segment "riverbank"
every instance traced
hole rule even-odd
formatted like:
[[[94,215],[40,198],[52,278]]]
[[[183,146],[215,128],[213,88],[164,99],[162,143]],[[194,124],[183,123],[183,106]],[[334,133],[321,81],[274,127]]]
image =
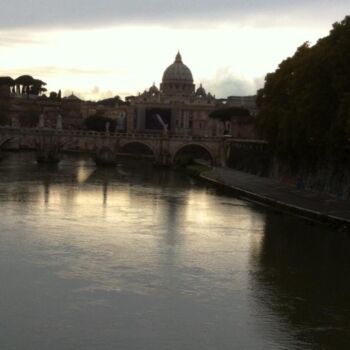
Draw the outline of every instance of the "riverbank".
[[[244,198],[281,210],[286,211],[311,220],[335,225],[344,230],[350,228],[350,202],[333,197],[327,194],[305,190],[300,190],[294,187],[286,185],[274,179],[260,177],[235,170],[227,168],[214,168],[213,170],[202,173],[200,177],[205,180],[218,186],[229,189]]]

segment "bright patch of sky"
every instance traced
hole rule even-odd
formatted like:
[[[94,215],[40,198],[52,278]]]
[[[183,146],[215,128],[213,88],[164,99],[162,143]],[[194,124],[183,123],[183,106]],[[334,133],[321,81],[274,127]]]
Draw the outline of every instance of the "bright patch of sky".
[[[295,52],[296,48],[306,41],[314,43],[319,38],[328,34],[332,23],[345,17],[342,0],[329,11],[322,11],[315,22],[309,22],[299,16],[278,16],[270,13],[275,8],[271,5],[267,13],[261,12],[261,7],[255,16],[246,9],[241,1],[241,9],[242,17],[236,21],[229,22],[220,6],[215,16],[208,16],[212,2],[208,0],[201,3],[208,6],[207,12],[202,12],[203,17],[182,13],[180,8],[172,3],[176,13],[170,14],[163,9],[163,20],[160,11],[146,20],[137,12],[132,12],[130,24],[126,24],[127,15],[114,18],[106,12],[97,11],[95,18],[93,11],[85,13],[83,9],[80,23],[78,14],[70,13],[64,7],[64,2],[55,2],[61,4],[62,19],[52,16],[53,25],[44,21],[45,17],[41,11],[31,20],[26,17],[14,24],[6,24],[0,13],[0,39],[0,75],[16,77],[23,74],[30,74],[47,82],[49,90],[61,90],[66,94],[73,92],[86,99],[96,99],[118,95],[125,96],[138,93],[151,86],[154,81],[158,85],[161,81],[164,69],[173,62],[178,49],[180,50],[185,64],[191,69],[196,84],[203,83],[205,88],[220,97],[254,94],[263,84],[265,74],[274,71],[282,60]],[[176,26],[176,18],[187,20]],[[100,25],[104,15],[108,26]],[[92,2],[86,1],[85,6],[92,6]],[[310,11],[310,3],[303,9]],[[40,0],[32,0],[34,6]],[[192,15],[194,21],[189,24]],[[88,27],[89,19],[92,24]]]

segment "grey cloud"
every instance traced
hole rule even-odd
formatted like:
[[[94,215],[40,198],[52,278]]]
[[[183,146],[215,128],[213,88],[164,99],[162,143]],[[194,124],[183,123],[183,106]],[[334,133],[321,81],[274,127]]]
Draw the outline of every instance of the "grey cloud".
[[[237,22],[245,21],[260,22],[266,25],[275,21],[284,21],[291,17],[295,20],[307,17],[310,21],[309,26],[323,18],[342,20],[348,9],[348,0],[307,0],[296,0],[292,2],[288,0],[207,0],[173,0],[169,1],[163,0],[131,0],[127,1],[111,0],[58,0],[54,1],[44,0],[11,0],[1,5],[0,18],[0,28],[29,27],[85,27],[135,23],[151,23],[175,26],[183,23],[190,25],[194,22],[220,22],[224,21]]]
[[[216,75],[213,79],[203,79],[202,83],[208,92],[215,94],[217,98],[225,98],[228,96],[236,95],[241,96],[253,95],[263,86],[264,82],[264,78],[262,77],[256,78],[252,80],[247,79],[236,76],[227,69],[221,69]]]
[[[21,75],[26,74],[32,75],[38,77],[54,77],[60,75],[84,75],[82,76],[91,75],[97,75],[106,74],[104,75],[115,73],[115,71],[108,70],[90,69],[71,68],[67,67],[61,67],[63,68],[57,67],[48,66],[46,67],[32,67],[17,69],[13,69],[9,72],[13,76],[17,76]]]
[[[95,86],[90,90],[74,90],[74,91],[67,89],[63,91],[63,96],[68,96],[73,93],[78,97],[84,100],[91,100],[95,101],[108,98],[114,97],[117,95],[124,97],[126,95],[131,95],[127,93],[124,95],[111,90],[102,90],[99,86]]]

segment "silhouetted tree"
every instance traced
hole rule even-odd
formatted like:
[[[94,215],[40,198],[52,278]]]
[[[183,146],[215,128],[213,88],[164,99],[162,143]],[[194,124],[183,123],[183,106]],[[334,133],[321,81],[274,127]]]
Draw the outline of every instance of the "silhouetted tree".
[[[15,79],[15,85],[17,86],[17,90],[22,94],[27,93],[27,89],[34,84],[34,79],[32,76],[28,75],[23,75]]]
[[[42,92],[47,91],[47,89],[43,87],[47,85],[47,84],[41,80],[37,79],[34,79],[32,86],[30,90],[30,93],[34,95],[41,95]]]
[[[211,118],[220,120],[223,124],[225,130],[223,134],[227,134],[228,132],[226,124],[228,124],[226,122],[230,121],[234,118],[242,119],[246,119],[250,117],[250,112],[246,108],[233,106],[234,107],[228,107],[217,109],[210,113],[209,117]]]
[[[348,144],[350,136],[350,104],[349,100],[350,86],[350,18],[348,15],[342,22],[333,24],[333,28],[328,36],[319,40],[316,45],[312,46],[307,42],[298,48],[295,54],[282,62],[274,73],[267,74],[264,87],[259,91],[257,100],[260,111],[257,117],[258,125],[262,135],[270,141],[278,155],[297,168],[303,166],[307,167],[320,161],[333,158],[334,154]]]
[[[100,116],[96,115],[88,117],[84,121],[84,123],[87,129],[93,131],[104,132],[106,127],[106,123],[109,122],[110,124],[110,131],[113,131],[115,127],[115,124],[113,120],[107,117]]]
[[[11,87],[13,87],[15,83],[13,79],[10,77],[0,77],[0,86],[4,86],[5,85]]]
[[[114,96],[116,97],[104,99],[97,102],[98,105],[103,105],[109,107],[115,107],[116,105],[121,106],[119,105],[124,105],[127,103],[121,99],[120,96]]]
[[[59,95],[55,92],[50,92],[49,97],[49,99],[53,100],[57,100],[58,96]]]
[[[235,107],[229,107],[217,109],[210,113],[209,117],[211,118],[218,119],[223,122],[228,121],[230,121],[232,117],[249,117],[250,115],[250,111],[245,108],[241,107],[237,107],[233,106]]]

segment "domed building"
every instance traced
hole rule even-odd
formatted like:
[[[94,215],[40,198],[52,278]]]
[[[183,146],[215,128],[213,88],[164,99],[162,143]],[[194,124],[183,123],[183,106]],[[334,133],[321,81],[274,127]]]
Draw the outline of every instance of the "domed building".
[[[201,83],[200,86],[196,91],[196,96],[203,97],[207,97],[206,91],[205,90],[202,85]]]
[[[165,131],[173,135],[212,136],[220,134],[222,125],[215,120],[209,118],[209,114],[217,107],[218,102],[213,95],[207,93],[202,85],[196,90],[192,73],[189,67],[184,64],[180,52],[178,52],[173,63],[165,69],[159,88],[154,84],[147,90],[137,96],[128,97],[127,100],[130,104],[130,111],[128,119],[127,131],[132,132],[161,133]]]
[[[175,57],[175,62],[168,67],[164,72],[162,82],[160,86],[160,90],[163,94],[181,96],[188,96],[193,94],[195,87],[192,74],[189,68],[182,62],[182,58],[179,51]]]

